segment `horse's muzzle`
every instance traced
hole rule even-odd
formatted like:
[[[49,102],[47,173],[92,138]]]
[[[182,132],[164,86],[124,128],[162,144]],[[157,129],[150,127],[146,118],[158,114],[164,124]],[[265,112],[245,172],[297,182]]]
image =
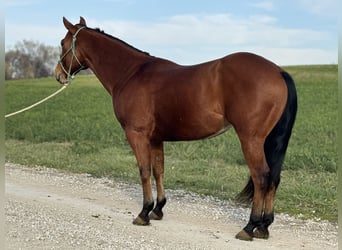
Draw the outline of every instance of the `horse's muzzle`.
[[[58,64],[55,69],[55,73],[54,73],[56,80],[62,84],[66,84],[67,83],[67,79],[65,74],[61,68],[59,64]]]

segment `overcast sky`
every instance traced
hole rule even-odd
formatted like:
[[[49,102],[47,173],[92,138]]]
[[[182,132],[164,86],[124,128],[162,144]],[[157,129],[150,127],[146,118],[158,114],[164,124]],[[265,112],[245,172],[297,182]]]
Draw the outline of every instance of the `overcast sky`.
[[[24,39],[37,41],[49,45],[58,46],[66,31],[62,22],[63,15],[73,23],[78,23],[80,15],[85,18],[89,27],[99,27],[106,32],[123,40],[130,44],[155,56],[167,58],[181,64],[191,64],[198,63],[221,57],[237,51],[247,51],[259,54],[281,65],[320,64],[338,63],[338,0],[253,0],[249,1],[223,0],[123,0],[69,1],[61,0],[57,1],[39,0],[7,0],[5,4],[5,42],[7,50],[13,47],[16,42]]]

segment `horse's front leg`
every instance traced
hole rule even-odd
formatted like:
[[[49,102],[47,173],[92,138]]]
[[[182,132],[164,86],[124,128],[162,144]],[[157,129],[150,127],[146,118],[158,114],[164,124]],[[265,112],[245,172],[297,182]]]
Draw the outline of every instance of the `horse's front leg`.
[[[151,159],[153,171],[153,174],[156,182],[157,194],[157,202],[155,207],[151,213],[150,215],[150,219],[157,220],[161,220],[163,217],[163,213],[162,209],[166,203],[166,199],[165,196],[163,183],[164,173],[164,161],[163,142],[159,142],[161,143],[152,143],[151,155]]]
[[[142,184],[143,194],[143,208],[135,220],[134,218],[133,224],[138,225],[149,225],[150,221],[149,214],[154,207],[154,203],[152,194],[151,173],[151,147],[150,142],[145,134],[142,132],[133,129],[131,130],[125,130],[127,139],[135,155],[140,173],[141,180]]]

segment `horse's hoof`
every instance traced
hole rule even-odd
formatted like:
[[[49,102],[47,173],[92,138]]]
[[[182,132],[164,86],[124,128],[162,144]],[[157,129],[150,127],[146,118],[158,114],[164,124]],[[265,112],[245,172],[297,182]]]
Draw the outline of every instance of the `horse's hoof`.
[[[253,237],[261,239],[268,239],[269,237],[269,233],[267,229],[265,229],[257,228],[253,233]]]
[[[161,215],[157,215],[154,211],[152,211],[149,216],[150,219],[153,220],[162,220],[163,216],[161,213]]]
[[[248,234],[245,230],[243,230],[239,232],[235,237],[237,239],[247,241],[252,241],[253,239],[253,237]]]
[[[150,222],[145,220],[138,216],[137,218],[133,220],[133,224],[135,225],[139,225],[143,226],[150,225]]]

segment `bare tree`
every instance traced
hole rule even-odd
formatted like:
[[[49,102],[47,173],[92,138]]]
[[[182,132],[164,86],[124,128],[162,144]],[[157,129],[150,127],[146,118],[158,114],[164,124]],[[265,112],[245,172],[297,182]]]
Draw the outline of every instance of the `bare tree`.
[[[53,75],[53,71],[59,56],[59,49],[56,47],[48,46],[37,42],[24,40],[22,42],[18,42],[14,47],[14,49],[8,51],[5,55],[5,79],[13,79],[36,78],[45,77]]]

